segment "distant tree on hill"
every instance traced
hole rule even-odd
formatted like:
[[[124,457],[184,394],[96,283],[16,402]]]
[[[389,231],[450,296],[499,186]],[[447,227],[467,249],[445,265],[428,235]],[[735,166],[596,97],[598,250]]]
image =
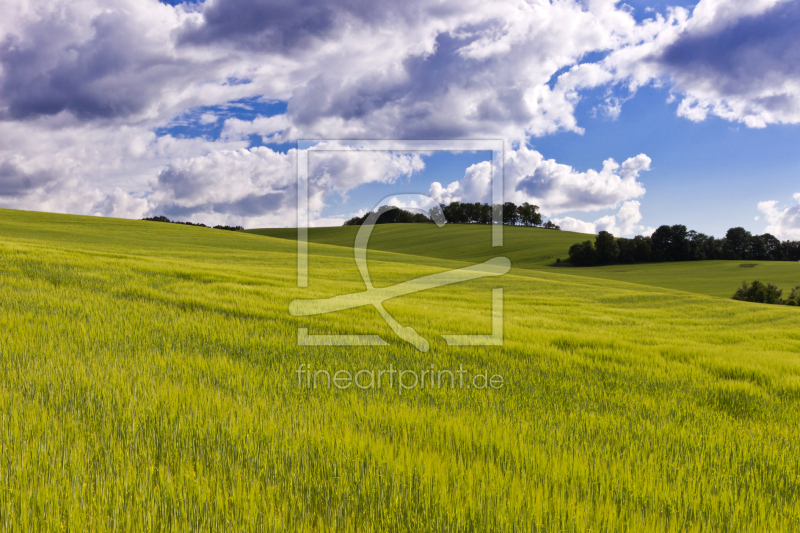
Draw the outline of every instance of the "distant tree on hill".
[[[542,217],[538,210],[538,206],[529,204],[527,201],[517,208],[520,224],[524,226],[540,226],[542,223]]]
[[[606,231],[600,231],[595,240],[596,263],[602,265],[608,265],[616,262],[620,252],[620,248],[612,234]]]
[[[380,206],[377,211],[379,214],[375,224],[398,223],[428,223],[433,221],[425,215],[418,213],[412,213],[408,211],[388,206]],[[354,217],[344,223],[343,226],[362,225],[366,220],[371,212],[369,212],[360,217]]]
[[[751,245],[752,235],[743,228],[738,227],[728,229],[726,236],[726,241],[724,247],[725,255],[725,259],[740,260],[749,258],[749,252]]]
[[[559,230],[561,229],[559,225],[555,224],[552,220],[548,220],[548,222],[542,226],[544,229],[548,229]]]
[[[153,221],[185,225],[200,227],[204,227],[208,228],[210,226],[200,223],[194,223],[190,221],[173,221],[162,215],[141,219],[147,221]],[[212,228],[214,229],[218,229],[234,231],[242,231],[245,229],[241,226],[237,226],[217,225]]]
[[[785,303],[792,306],[800,306],[800,286],[796,286],[792,291],[789,297]]]
[[[519,206],[510,201],[502,205],[492,205],[485,203],[463,203],[455,201],[448,204],[440,204],[438,208],[448,223],[463,224],[493,224],[493,213],[496,211],[499,220],[506,225],[541,226],[542,222],[542,216],[539,212],[539,207],[526,202]],[[412,214],[402,210],[393,210],[386,215],[382,214],[377,223],[410,222],[431,222],[428,217],[418,214]],[[354,217],[344,223],[345,226],[362,224],[367,219],[368,213],[360,217]],[[551,222],[544,226],[548,229],[561,229]],[[384,209],[385,205],[378,209]]]
[[[619,253],[612,263],[632,263],[699,260],[765,260],[800,261],[800,241],[781,241],[771,234],[752,235],[742,228],[731,228],[727,233],[725,238],[719,239],[694,231],[688,231],[684,225],[661,225],[650,237],[637,236],[632,239],[620,238],[614,239],[619,248]],[[595,243],[596,260],[605,263],[613,253],[605,252],[611,241],[608,236],[603,236],[601,244]],[[580,258],[579,263],[585,266],[585,260]],[[571,261],[574,265],[579,262]]]
[[[516,204],[512,202],[506,202],[503,206],[502,214],[503,224],[508,225],[516,225],[519,221],[520,217],[517,208]]]
[[[597,264],[597,253],[591,241],[588,240],[583,243],[572,245],[569,251],[569,261],[576,266],[593,266]]]
[[[761,236],[765,246],[767,258],[770,260],[784,260],[785,258],[783,247],[781,241],[774,236],[768,233]]]
[[[650,261],[651,255],[651,247],[648,238],[641,236],[637,236],[632,239],[621,238],[616,240],[619,248],[618,262],[628,264],[633,263],[646,262]]]
[[[776,285],[770,284],[765,284],[760,281],[753,281],[750,285],[745,281],[739,289],[734,293],[733,299],[743,301],[759,303],[774,304],[781,303],[780,296],[782,295],[782,291],[778,289]]]
[[[231,231],[242,231],[245,229],[241,226],[216,225],[212,228],[215,229],[219,229]]]
[[[689,233],[685,225],[674,225],[672,226],[662,225],[652,234],[651,239],[652,260],[656,262],[669,261],[684,261],[689,259],[691,255],[691,248],[689,238]]]

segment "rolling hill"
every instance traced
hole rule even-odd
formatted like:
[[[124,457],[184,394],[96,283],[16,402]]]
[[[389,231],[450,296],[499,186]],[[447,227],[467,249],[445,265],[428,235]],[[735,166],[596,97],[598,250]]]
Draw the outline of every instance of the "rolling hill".
[[[431,224],[383,224],[375,226],[369,245],[370,249],[427,257],[478,263],[501,254],[511,260],[512,268],[551,271],[571,275],[641,284],[726,298],[730,298],[743,281],[756,279],[775,284],[788,293],[793,287],[800,285],[800,263],[763,261],[712,261],[618,265],[585,268],[554,264],[557,258],[566,259],[570,245],[590,239],[594,240],[594,235],[520,227],[504,227],[504,247],[491,248],[491,227],[467,224],[449,225],[439,228]],[[309,242],[352,248],[358,227],[309,228]],[[297,237],[297,229],[254,229],[248,233],[293,240]]]
[[[502,277],[480,279],[386,300],[385,311],[432,342],[430,351],[422,353],[398,338],[372,306],[307,317],[291,316],[288,305],[296,299],[323,298],[365,290],[349,247],[318,243],[311,245],[309,288],[297,288],[295,245],[289,239],[160,223],[0,210],[0,522],[5,530],[136,531],[228,530],[233,531],[694,531],[791,532],[800,529],[800,313],[794,308],[750,304],[645,285],[573,274],[572,268],[516,268]],[[449,259],[373,250],[369,271],[383,285],[466,266],[491,253],[455,227],[452,234],[468,251],[427,248]],[[403,389],[398,385],[332,387],[300,371],[378,371],[387,370],[466,372],[466,388],[455,379]],[[491,290],[499,286],[504,293],[503,346],[449,347],[442,334],[484,334],[491,331]],[[381,335],[385,346],[302,346],[298,327],[315,334]],[[523,262],[547,264],[565,233],[549,232],[551,249],[530,252],[521,239],[515,246]],[[478,387],[476,376],[502,376],[500,388]],[[421,243],[395,234],[404,247]]]

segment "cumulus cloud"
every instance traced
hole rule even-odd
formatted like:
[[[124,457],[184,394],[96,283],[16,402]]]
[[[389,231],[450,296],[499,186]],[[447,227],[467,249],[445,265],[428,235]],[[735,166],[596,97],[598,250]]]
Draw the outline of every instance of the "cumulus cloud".
[[[170,32],[183,16],[181,10],[153,2],[133,2],[111,1],[106,9],[102,4],[91,2],[56,2],[45,4],[26,4],[30,11],[21,14],[0,42],[0,62],[3,72],[0,87],[0,100],[3,105],[2,117],[14,119],[25,119],[67,112],[81,119],[124,117],[142,113],[149,105],[156,105],[168,83],[187,75],[190,64],[173,55]]]
[[[793,124],[800,123],[800,35],[797,29],[800,24],[800,3],[790,0],[700,0],[691,13],[682,8],[673,8],[663,20],[657,16],[652,23],[641,25],[641,42],[614,50],[600,62],[576,66],[560,77],[557,87],[564,93],[590,87],[620,84],[633,91],[650,83],[669,83],[673,92],[681,98],[678,108],[678,115],[694,121],[702,121],[711,115],[757,128],[776,123]]]
[[[149,202],[143,198],[137,198],[118,187],[102,199],[94,204],[91,209],[96,216],[104,216],[118,218],[141,218],[149,210]]]
[[[604,160],[602,170],[579,172],[568,165],[560,164],[553,160],[545,160],[541,154],[532,150],[520,150],[513,153],[507,162],[506,171],[507,187],[513,187],[511,197],[518,203],[528,201],[540,206],[544,214],[549,215],[573,210],[591,211],[615,207],[624,201],[645,195],[644,186],[636,180],[641,172],[649,170],[651,161],[648,156],[641,154],[627,160],[620,165],[612,159]]]
[[[586,222],[572,217],[554,218],[553,222],[561,226],[562,230],[584,233],[597,233],[601,231],[606,231],[616,236],[651,235],[655,228],[638,225],[642,218],[640,211],[640,201],[628,201],[623,204],[616,215],[608,215],[591,222]]]
[[[10,159],[0,162],[0,197],[8,196],[15,197],[29,193],[34,190],[44,186],[53,181],[54,177],[46,171],[38,170],[39,171],[28,172],[18,166],[18,165]]]
[[[352,188],[365,183],[393,183],[400,177],[409,177],[416,172],[421,171],[425,166],[422,157],[418,154],[375,151],[326,151],[317,149],[308,151],[309,181],[320,189],[326,189],[343,195]]]
[[[800,3],[792,1],[740,2],[733,7],[718,1],[701,3],[685,33],[658,55],[657,61],[686,95],[679,107],[679,114],[693,120],[703,120],[710,113],[729,120],[742,122],[751,127],[763,127],[771,123],[800,123]]]
[[[573,167],[546,159],[536,150],[521,147],[506,153],[504,172],[504,200],[520,204],[526,202],[539,206],[542,213],[549,216],[569,211],[593,211],[617,207],[620,203],[645,195],[645,187],[637,180],[641,173],[650,169],[651,159],[643,154],[628,159],[620,165],[612,159],[605,160],[601,171],[589,170],[585,172],[576,171]],[[461,180],[451,183],[445,188],[438,182],[432,183],[428,194],[442,201],[492,202],[491,191],[492,167],[490,162],[482,162],[470,166]]]
[[[433,182],[430,187],[428,194],[438,202],[442,204],[448,204],[452,202],[460,202],[462,197],[458,195],[460,186],[460,182],[456,181],[451,183],[445,188],[438,182]]]
[[[205,156],[173,161],[168,167],[161,171],[152,186],[153,193],[150,199],[169,215],[185,216],[197,213],[216,213],[237,212],[243,217],[258,215],[277,210],[289,203],[290,187],[295,181],[294,154],[281,154],[264,147],[257,147],[247,150],[219,150]]]
[[[302,138],[500,138],[524,147],[531,138],[559,131],[583,132],[574,115],[584,89],[609,86],[602,112],[614,118],[625,101],[612,89],[622,83],[630,94],[647,83],[670,83],[680,102],[679,113],[695,121],[713,114],[753,126],[800,122],[797,31],[799,3],[785,0],[701,0],[692,12],[676,7],[637,24],[626,5],[614,1],[424,0],[369,2],[218,0],[172,6],[150,0],[2,0],[0,35],[0,206],[132,217],[162,209],[175,215],[205,213],[219,223],[291,224],[289,190],[282,176],[288,171],[287,156],[249,148],[251,135],[260,136],[264,142],[289,142]],[[645,194],[637,175],[650,166],[644,154],[620,164],[608,159],[599,171],[580,172],[521,147],[508,153],[506,199],[517,202],[532,201],[548,214],[613,208]],[[421,169],[421,158],[393,156],[366,163],[324,160],[319,156],[312,197],[318,206],[364,182],[397,180]],[[221,124],[220,139],[180,139],[153,133],[188,111],[256,97],[289,102],[285,114],[246,120],[199,113],[199,124]],[[488,201],[490,166],[486,163],[471,167],[460,181],[431,188],[431,195],[444,200]]]
[[[284,154],[265,147],[254,147],[249,149],[217,150],[202,156],[173,160],[150,185],[153,192],[148,198],[151,214],[162,214],[181,219],[200,219],[216,222],[225,220],[247,225],[294,226],[297,220],[296,207],[297,151],[293,149]],[[424,168],[424,164],[419,154],[412,154],[372,151],[327,151],[316,149],[308,152],[309,176],[309,209],[312,219],[317,225],[329,222],[342,222],[338,216],[328,220],[316,220],[326,204],[326,198],[332,194],[344,195],[355,186],[372,182],[390,183]]]
[[[800,240],[800,193],[796,193],[793,197],[799,205],[782,208],[778,207],[778,201],[764,201],[758,203],[758,210],[763,213],[765,218],[769,223],[765,231],[774,235],[780,239],[793,240]]]

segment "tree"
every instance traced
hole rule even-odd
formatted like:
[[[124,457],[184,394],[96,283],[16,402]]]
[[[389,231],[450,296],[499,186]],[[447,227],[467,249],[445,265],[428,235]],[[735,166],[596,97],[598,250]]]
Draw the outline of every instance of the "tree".
[[[692,230],[687,233],[689,244],[689,260],[703,260],[707,258],[706,251],[709,237],[701,233]]]
[[[613,235],[606,231],[600,231],[595,240],[596,259],[598,264],[606,265],[615,263],[620,252],[620,249]]]
[[[636,262],[649,262],[651,259],[651,246],[649,237],[644,237],[640,235],[633,238],[634,246],[634,256]]]
[[[725,251],[725,258],[727,259],[738,260],[745,259],[747,256],[751,240],[751,233],[740,227],[736,227],[728,230],[726,234]]]
[[[592,266],[596,264],[597,260],[597,255],[591,241],[588,240],[583,243],[572,245],[569,251],[569,258],[570,262],[577,266]]]
[[[800,305],[800,286],[796,286],[792,291],[789,297],[785,303],[792,306],[796,306]]]
[[[542,224],[542,216],[538,211],[539,207],[525,202],[517,208],[520,223],[525,226],[538,226]]]
[[[380,214],[374,224],[399,223],[424,223],[433,222],[430,218],[420,213],[412,213],[403,209],[399,209],[389,206],[380,206],[377,211]],[[360,217],[354,217],[346,221],[343,225],[347,226],[364,224],[370,213],[369,212]]]
[[[670,226],[662,225],[654,231],[651,237],[652,256],[654,262],[670,261],[670,252],[672,241],[672,231]]]
[[[780,303],[780,298],[782,291],[772,284],[765,284],[757,280],[749,284],[745,281],[739,289],[734,293],[733,299],[743,301],[759,303],[774,304]]]
[[[559,230],[561,229],[559,225],[555,224],[552,220],[548,220],[546,224],[542,225],[544,229],[550,229]]]
[[[510,225],[516,225],[519,221],[519,215],[517,211],[517,206],[512,202],[507,202],[503,204],[502,213],[503,224]]]
[[[769,260],[783,260],[784,258],[783,247],[781,241],[774,236],[768,233],[766,233],[760,237],[764,243],[766,250],[766,255]]]
[[[748,244],[746,258],[754,260],[764,260],[768,259],[768,254],[766,244],[764,240],[761,236],[751,236],[750,240]]]
[[[670,253],[671,261],[685,261],[691,259],[689,233],[686,226],[678,224],[671,226],[672,242],[671,240]]]
[[[784,241],[782,244],[782,252],[786,260],[793,261],[800,261],[800,242],[796,241]]]
[[[651,248],[649,242],[649,238],[640,235],[631,239],[621,238],[616,240],[619,248],[618,262],[628,264],[632,263],[649,262],[651,257]]]

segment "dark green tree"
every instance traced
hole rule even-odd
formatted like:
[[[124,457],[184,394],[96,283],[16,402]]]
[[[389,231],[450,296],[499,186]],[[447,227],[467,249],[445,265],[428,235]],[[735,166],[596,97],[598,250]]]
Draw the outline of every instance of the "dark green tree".
[[[597,254],[591,241],[588,240],[583,243],[572,245],[569,251],[569,258],[570,262],[577,266],[594,266],[597,262]]]
[[[542,224],[542,216],[538,211],[539,207],[525,202],[517,208],[518,215],[520,223],[525,226],[538,226]]]
[[[751,233],[740,227],[736,227],[728,230],[726,234],[724,247],[725,255],[725,259],[737,260],[746,259],[750,247],[751,237]]]
[[[507,202],[503,204],[502,213],[503,224],[508,225],[516,225],[519,221],[519,216],[516,204],[512,202]]]
[[[771,234],[767,233],[760,236],[765,246],[767,259],[772,260],[784,260],[783,247],[781,241]]]
[[[597,264],[606,265],[612,264],[616,262],[620,252],[620,248],[612,234],[606,231],[600,231],[595,240],[595,248],[597,259]]]
[[[772,284],[765,284],[757,280],[749,284],[745,281],[742,285],[734,294],[733,299],[743,301],[759,303],[774,304],[780,303],[780,298],[783,292]]]
[[[754,235],[750,238],[750,242],[748,244],[746,259],[759,260],[764,260],[768,259],[768,253],[765,241],[761,236]]]

